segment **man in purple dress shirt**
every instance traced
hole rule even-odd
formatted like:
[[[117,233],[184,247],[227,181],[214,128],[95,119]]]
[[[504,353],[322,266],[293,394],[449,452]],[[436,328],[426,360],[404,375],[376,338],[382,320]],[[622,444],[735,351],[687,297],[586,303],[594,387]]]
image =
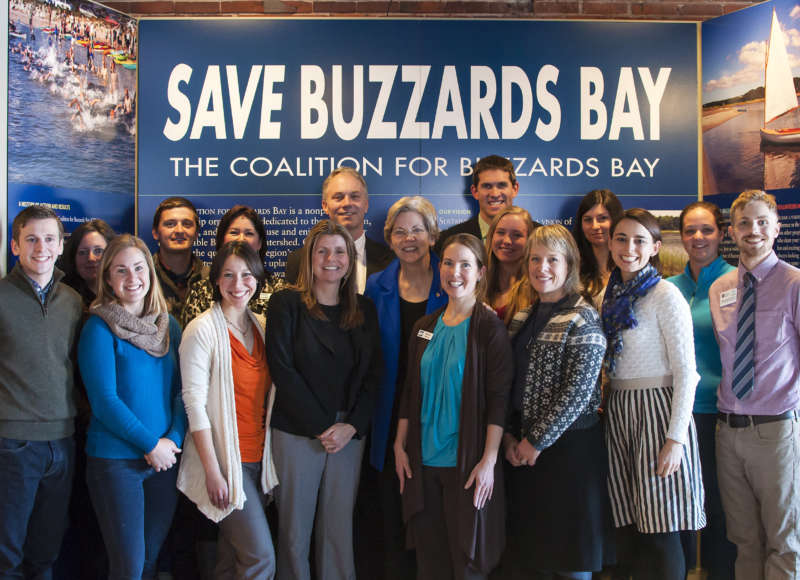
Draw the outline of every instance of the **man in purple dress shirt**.
[[[800,508],[800,424],[797,413],[800,399],[800,270],[778,259],[772,248],[780,229],[775,198],[763,191],[747,190],[732,203],[730,233],[740,252],[738,269],[722,276],[713,283],[709,292],[711,314],[721,353],[722,377],[718,392],[719,418],[716,445],[719,481],[729,539],[737,545],[736,578],[742,580],[797,578],[800,573],[800,535],[798,520]]]

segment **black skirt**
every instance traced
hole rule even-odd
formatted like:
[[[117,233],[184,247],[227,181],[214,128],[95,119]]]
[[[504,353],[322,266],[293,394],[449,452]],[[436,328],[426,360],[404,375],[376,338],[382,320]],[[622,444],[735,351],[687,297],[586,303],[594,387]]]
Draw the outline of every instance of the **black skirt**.
[[[524,466],[508,469],[508,543],[512,565],[523,570],[570,571],[598,571],[606,561],[613,536],[606,480],[608,471],[608,464],[602,422],[587,429],[567,431],[550,447],[542,452],[533,467]]]

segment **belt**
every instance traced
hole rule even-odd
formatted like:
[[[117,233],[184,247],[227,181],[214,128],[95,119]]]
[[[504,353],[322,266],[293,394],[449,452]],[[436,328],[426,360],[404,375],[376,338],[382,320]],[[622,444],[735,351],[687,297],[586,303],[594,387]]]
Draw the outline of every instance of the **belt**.
[[[673,375],[666,375],[657,377],[647,377],[627,379],[610,378],[610,386],[612,390],[646,390],[656,388],[673,387]]]
[[[778,415],[744,415],[719,412],[717,416],[719,420],[724,422],[733,428],[743,428],[752,425],[756,425],[798,418],[798,412],[794,410]]]

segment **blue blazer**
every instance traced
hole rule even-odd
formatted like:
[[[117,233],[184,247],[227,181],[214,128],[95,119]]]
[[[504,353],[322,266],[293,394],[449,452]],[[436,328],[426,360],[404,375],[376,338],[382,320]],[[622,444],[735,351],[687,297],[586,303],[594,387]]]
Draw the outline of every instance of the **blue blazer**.
[[[400,263],[396,258],[382,271],[368,277],[364,294],[374,302],[378,315],[384,364],[384,370],[373,416],[370,447],[370,464],[379,471],[383,471],[392,412],[395,396],[400,348],[408,348],[408,345],[400,345],[401,319],[398,279]],[[439,258],[432,251],[430,255],[433,278],[427,301],[426,315],[447,304],[448,297],[441,287],[439,271]]]

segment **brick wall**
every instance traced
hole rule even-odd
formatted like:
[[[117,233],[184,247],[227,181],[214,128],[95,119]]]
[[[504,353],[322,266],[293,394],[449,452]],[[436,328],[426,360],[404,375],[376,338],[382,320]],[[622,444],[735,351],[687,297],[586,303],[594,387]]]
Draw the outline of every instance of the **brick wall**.
[[[635,1],[567,0],[263,0],[136,0],[132,1],[112,1],[104,3],[123,12],[137,16],[242,16],[265,15],[349,16],[436,17],[450,16],[458,17],[562,19],[687,20],[692,21],[705,20],[759,3],[760,0],[714,1],[698,0],[679,1],[661,0]]]

